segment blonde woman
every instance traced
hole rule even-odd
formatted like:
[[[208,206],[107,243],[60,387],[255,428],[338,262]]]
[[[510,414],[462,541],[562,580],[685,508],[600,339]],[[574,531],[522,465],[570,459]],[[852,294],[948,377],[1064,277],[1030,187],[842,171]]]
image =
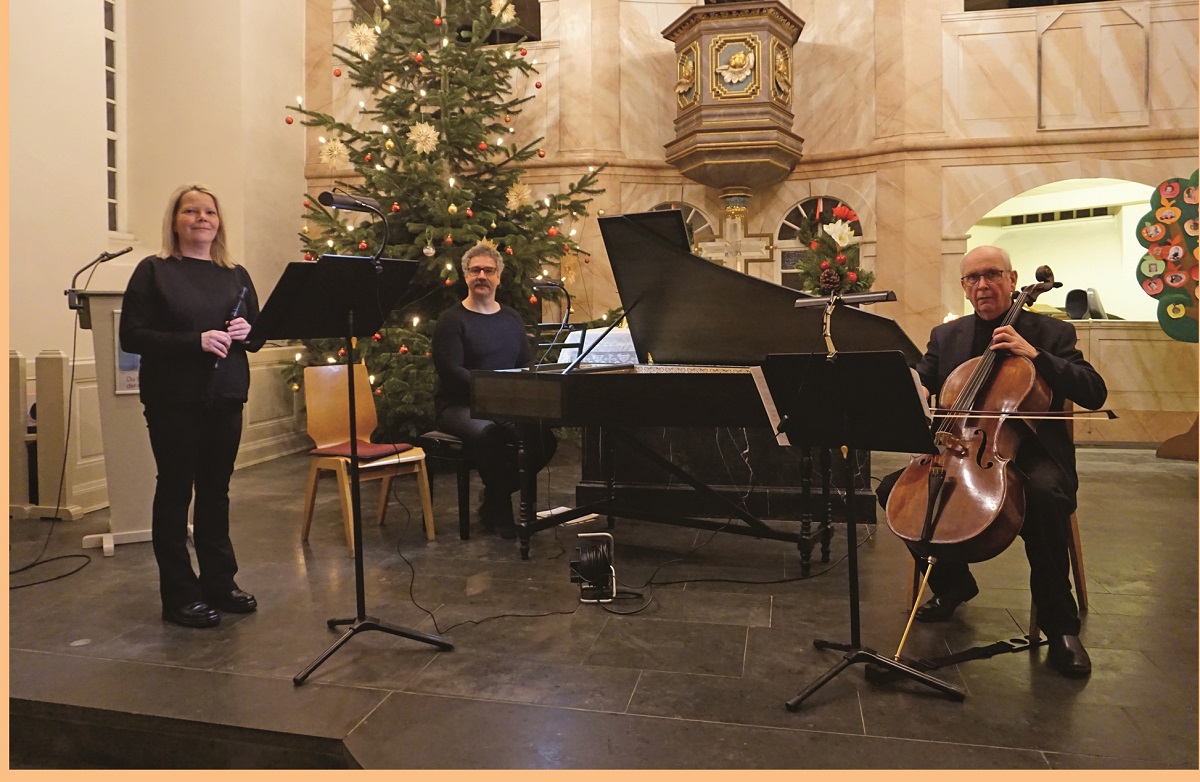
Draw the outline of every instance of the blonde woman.
[[[169,200],[164,217],[161,253],[143,259],[132,274],[122,304],[120,339],[124,351],[140,354],[140,394],[157,468],[157,480],[152,513],[152,542],[159,569],[163,619],[187,627],[212,627],[220,622],[220,611],[247,613],[257,610],[256,599],[235,584],[237,565],[229,535],[228,488],[241,436],[243,406],[249,387],[248,351],[257,351],[263,343],[245,341],[260,309],[248,272],[230,260],[217,196],[200,185],[187,185],[176,190]],[[194,492],[193,537],[199,576],[193,569],[187,546],[188,511]]]

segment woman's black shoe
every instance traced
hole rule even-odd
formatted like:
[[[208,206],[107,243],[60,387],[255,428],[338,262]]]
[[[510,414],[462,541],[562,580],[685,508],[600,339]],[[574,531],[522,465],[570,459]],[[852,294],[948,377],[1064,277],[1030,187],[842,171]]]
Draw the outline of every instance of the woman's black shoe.
[[[162,614],[164,620],[186,627],[200,628],[216,626],[220,620],[220,614],[206,603],[201,601],[174,608],[164,608]]]
[[[210,596],[206,599],[208,603],[221,611],[232,613],[251,613],[256,611],[257,603],[254,596],[240,589],[236,588],[228,592]]]

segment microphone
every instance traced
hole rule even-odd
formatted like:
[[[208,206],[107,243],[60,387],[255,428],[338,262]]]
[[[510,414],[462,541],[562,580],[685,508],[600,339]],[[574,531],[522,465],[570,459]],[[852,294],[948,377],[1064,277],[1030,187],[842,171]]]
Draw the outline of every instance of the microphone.
[[[380,213],[379,203],[374,199],[364,196],[355,196],[344,193],[336,193],[329,191],[318,194],[318,200],[321,205],[349,211],[371,212]]]
[[[132,246],[130,246],[114,252],[103,252],[95,259],[87,264],[75,273],[71,281],[70,288],[64,291],[68,298],[68,308],[74,310],[83,310],[83,304],[78,294],[78,291],[75,286],[78,278],[83,272],[97,265],[108,261],[132,251]]]
[[[234,306],[230,312],[228,319],[230,321],[239,317],[241,309],[244,303],[247,290],[247,286],[241,286],[239,296]],[[214,360],[213,368],[216,369],[220,367],[220,359],[219,357]]]

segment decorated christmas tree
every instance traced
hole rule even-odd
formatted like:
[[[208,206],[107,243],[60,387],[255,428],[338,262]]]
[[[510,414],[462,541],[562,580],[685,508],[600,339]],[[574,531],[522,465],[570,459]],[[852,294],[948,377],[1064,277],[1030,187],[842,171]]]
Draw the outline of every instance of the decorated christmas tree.
[[[377,334],[356,346],[370,371],[382,431],[393,437],[420,432],[432,424],[435,376],[428,351],[436,315],[466,296],[459,262],[464,251],[480,241],[489,241],[504,254],[505,268],[497,299],[520,310],[529,324],[539,320],[541,289],[534,295],[529,278],[545,273],[555,276],[562,261],[575,262],[583,252],[574,239],[597,188],[598,167],[591,167],[561,193],[527,183],[522,163],[547,156],[539,138],[520,145],[514,141],[522,107],[541,89],[536,62],[522,43],[488,44],[517,22],[513,5],[507,0],[407,0],[358,3],[349,32],[335,48],[334,84],[347,84],[362,96],[357,115],[348,120],[298,103],[288,107],[304,125],[322,128],[318,160],[329,167],[337,190],[377,200],[388,224],[383,257],[419,260],[419,268],[409,289]],[[340,213],[306,197],[306,221],[301,234],[304,258],[315,261],[323,253],[373,255],[384,240],[384,226],[378,218],[358,212]],[[293,390],[298,390],[304,364],[348,361],[344,348],[332,341],[312,341],[300,354],[289,376]]]
[[[809,247],[796,264],[796,271],[800,273],[800,289],[819,295],[841,294],[868,291],[873,283],[874,274],[860,267],[858,219],[854,211],[845,205],[838,205],[815,216],[815,220],[801,224],[798,238]]]

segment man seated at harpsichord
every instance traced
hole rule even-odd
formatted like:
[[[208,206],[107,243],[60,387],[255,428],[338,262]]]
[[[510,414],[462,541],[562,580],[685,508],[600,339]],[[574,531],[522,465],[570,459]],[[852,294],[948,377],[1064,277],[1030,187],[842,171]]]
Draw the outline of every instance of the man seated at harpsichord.
[[[468,292],[465,300],[440,314],[436,325],[431,350],[438,379],[435,401],[438,428],[461,439],[465,451],[485,484],[478,518],[483,527],[508,539],[516,536],[511,496],[519,489],[516,449],[518,438],[524,442],[532,469],[540,471],[554,454],[557,442],[549,427],[475,418],[470,411],[470,376],[472,370],[494,370],[530,367],[534,352],[519,312],[495,300],[504,269],[503,255],[486,240],[465,251],[461,265]]]

